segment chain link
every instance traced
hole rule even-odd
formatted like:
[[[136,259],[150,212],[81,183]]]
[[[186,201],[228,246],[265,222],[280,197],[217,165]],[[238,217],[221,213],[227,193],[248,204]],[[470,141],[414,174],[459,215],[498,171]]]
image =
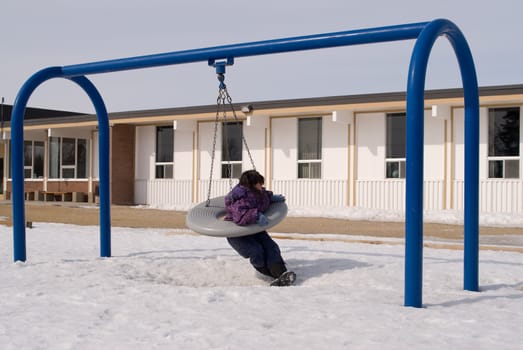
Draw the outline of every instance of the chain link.
[[[248,156],[253,170],[257,170],[256,169],[249,147],[242,131],[242,141],[247,151]],[[233,115],[235,121],[239,121],[238,116],[237,118],[236,112],[234,106],[232,102],[232,99],[229,94],[226,88],[227,87],[224,88],[227,100],[231,108]]]
[[[210,205],[210,201],[212,189],[215,156],[216,150],[217,136],[218,126],[220,119],[220,111],[222,115],[222,123],[226,123],[227,119],[226,102],[230,105],[234,120],[239,122],[232,100],[223,81],[223,75],[219,75],[218,79],[219,79],[221,83],[219,89],[217,100],[217,104],[214,127],[214,131],[211,155],[211,163],[209,181],[206,205],[207,207]],[[256,170],[252,155],[242,131],[242,141],[247,151],[247,153],[253,169]],[[229,183],[231,190],[233,186],[232,179],[232,167],[230,162],[230,158],[228,155],[229,169]],[[225,137],[226,147],[226,151],[229,152],[228,141],[228,137]]]
[[[215,119],[214,127],[213,140],[211,155],[211,163],[209,180],[208,191],[207,197],[206,206],[210,206],[210,202],[212,186],[214,168],[214,164],[216,149],[217,135],[218,127],[220,116],[220,106],[223,106],[225,101],[225,96],[222,88],[220,87],[218,94],[217,101],[217,105]]]

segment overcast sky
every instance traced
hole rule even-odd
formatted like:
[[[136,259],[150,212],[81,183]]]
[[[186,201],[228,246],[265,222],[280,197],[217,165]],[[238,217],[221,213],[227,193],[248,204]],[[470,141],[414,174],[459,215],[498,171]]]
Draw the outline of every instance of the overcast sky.
[[[12,105],[22,84],[36,71],[49,66],[59,66],[221,45],[425,21],[445,17],[457,24],[467,38],[474,57],[480,86],[515,84],[523,84],[523,0],[442,0],[434,1],[412,0],[319,1],[297,0],[270,0],[258,1],[236,0],[140,0],[96,0],[82,1],[60,0],[2,0],[0,7],[0,97],[5,97],[5,103]],[[399,42],[240,58],[227,70],[226,83],[234,102],[239,102],[397,91],[405,91],[409,61],[414,41]],[[213,69],[203,62],[89,76],[103,96],[109,112],[213,104],[216,100],[218,84]],[[29,106],[94,113],[94,108],[79,87],[64,79],[54,79],[40,86],[31,96]],[[454,54],[447,40],[442,37],[435,45],[430,59],[426,85],[427,89],[460,87],[461,83]]]

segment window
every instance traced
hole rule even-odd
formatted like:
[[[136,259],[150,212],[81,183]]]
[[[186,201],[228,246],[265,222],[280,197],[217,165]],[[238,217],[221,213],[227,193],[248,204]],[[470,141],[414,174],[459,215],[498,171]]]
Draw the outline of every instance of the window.
[[[75,178],[76,162],[76,140],[73,138],[62,138],[61,152],[62,156],[62,178]]]
[[[32,154],[32,141],[24,141],[24,178],[32,178],[32,163],[33,159]]]
[[[49,178],[60,178],[60,137],[50,137],[49,144]]]
[[[87,166],[88,154],[87,139],[81,139],[61,137],[50,137],[49,142],[49,178],[57,178],[72,179],[87,178]]]
[[[174,130],[172,126],[159,126],[156,130],[156,173],[155,178],[173,178],[173,171],[174,137]]]
[[[77,172],[76,177],[79,178],[87,178],[87,157],[88,151],[87,144],[87,140],[83,139],[78,139],[77,142],[77,166],[76,168]]]
[[[24,178],[43,178],[44,174],[44,141],[24,141]]]
[[[386,178],[405,178],[406,168],[406,123],[406,113],[391,113],[386,115]]]
[[[221,173],[221,178],[240,178],[242,171],[242,162],[243,130],[243,126],[242,122],[226,122],[222,124],[222,150]]]
[[[514,107],[512,108],[497,108],[489,109],[488,143],[488,160],[489,178],[519,178],[520,158],[520,107]]]
[[[321,116],[316,118],[302,118],[298,119],[298,178],[321,178],[322,145],[322,120]]]

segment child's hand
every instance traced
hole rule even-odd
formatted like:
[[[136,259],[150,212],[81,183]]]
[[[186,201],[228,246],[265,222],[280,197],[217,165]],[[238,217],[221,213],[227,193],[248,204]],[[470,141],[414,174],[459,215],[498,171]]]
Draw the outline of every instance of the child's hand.
[[[258,225],[262,226],[266,226],[269,223],[267,218],[264,214],[260,213],[258,215],[258,219],[257,221]]]
[[[272,195],[271,200],[271,202],[283,202],[285,201],[285,197],[283,195],[275,194],[277,195]]]

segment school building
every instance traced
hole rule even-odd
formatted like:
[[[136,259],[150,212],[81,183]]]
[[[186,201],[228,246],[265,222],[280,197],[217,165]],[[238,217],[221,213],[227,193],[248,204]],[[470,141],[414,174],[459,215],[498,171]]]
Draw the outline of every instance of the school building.
[[[391,210],[405,210],[405,147],[406,97],[404,92],[384,93],[240,103],[234,105],[238,120],[229,111],[227,120],[216,123],[216,105],[110,113],[110,164],[111,202],[115,204],[140,204],[162,207],[184,208],[207,199],[211,183],[211,197],[225,194],[230,190],[231,180],[254,165],[266,177],[266,187],[277,193],[285,194],[289,207],[358,207]],[[53,111],[33,110],[30,118],[26,115],[24,127],[24,160],[26,200],[55,200],[96,202],[98,185],[98,137],[96,116]],[[497,212],[523,214],[523,189],[521,153],[523,149],[520,117],[523,104],[523,85],[480,87],[480,212]],[[462,88],[425,91],[424,209],[463,209],[464,171],[464,109]],[[11,196],[9,121],[3,122],[0,158],[2,169],[2,194],[7,200]]]

